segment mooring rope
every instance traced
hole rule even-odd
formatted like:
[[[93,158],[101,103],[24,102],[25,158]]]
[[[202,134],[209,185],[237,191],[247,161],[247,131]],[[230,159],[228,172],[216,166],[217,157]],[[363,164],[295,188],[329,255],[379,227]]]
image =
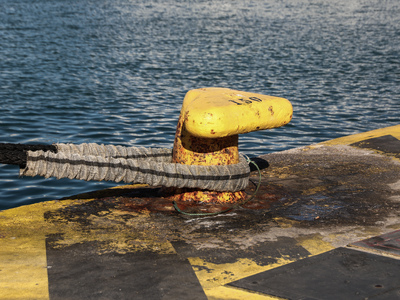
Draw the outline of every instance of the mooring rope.
[[[255,190],[251,196],[238,203],[235,204],[230,207],[218,212],[208,212],[210,213],[204,212],[194,213],[190,212],[186,212],[180,209],[175,201],[173,201],[173,206],[177,212],[178,212],[185,215],[192,216],[213,216],[225,213],[244,205],[245,204],[253,199],[254,199],[258,192],[261,182],[262,177],[260,168],[259,167],[256,163],[247,156],[242,154],[246,159],[247,163],[252,163],[256,168],[258,171],[259,178]]]
[[[38,145],[22,144],[0,143],[0,163],[5,164],[17,165],[21,168],[25,168],[27,159],[27,151],[39,151],[37,150],[57,152],[57,147],[54,145]]]
[[[206,166],[172,163],[172,150],[161,148],[128,147],[109,145],[100,145],[91,143],[78,145],[72,144],[55,144],[44,149],[25,149],[19,150],[26,155],[26,161],[17,163],[20,167],[20,176],[37,176],[76,179],[91,181],[108,181],[147,184],[153,186],[159,186],[183,188],[197,188],[218,191],[228,191],[233,192],[245,189],[248,184],[250,172],[249,164],[244,157],[240,157],[239,163],[230,165],[216,165]]]

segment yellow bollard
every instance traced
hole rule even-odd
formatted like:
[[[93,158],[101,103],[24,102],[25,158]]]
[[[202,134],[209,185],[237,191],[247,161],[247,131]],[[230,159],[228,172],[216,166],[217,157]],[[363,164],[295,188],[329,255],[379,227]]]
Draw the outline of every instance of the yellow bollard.
[[[177,163],[193,165],[224,165],[235,164],[239,162],[238,143],[238,135],[223,137],[214,139],[197,137],[188,132],[184,125],[184,120],[181,114],[179,119],[174,143],[173,154],[173,162]],[[176,201],[189,201],[202,202],[225,203],[236,203],[245,197],[244,191],[232,192],[221,192],[192,189],[175,189],[175,195],[171,198]]]
[[[258,94],[233,90],[225,88],[202,88],[189,91],[184,99],[176,131],[173,152],[173,162],[192,165],[224,165],[235,164],[239,162],[238,141],[238,134],[259,130],[278,127],[286,124],[291,120],[293,110],[290,102],[286,99]],[[221,192],[191,189],[173,189],[174,194],[171,199],[177,201],[189,201],[211,203],[237,203],[245,199],[246,195],[244,191],[232,192]]]

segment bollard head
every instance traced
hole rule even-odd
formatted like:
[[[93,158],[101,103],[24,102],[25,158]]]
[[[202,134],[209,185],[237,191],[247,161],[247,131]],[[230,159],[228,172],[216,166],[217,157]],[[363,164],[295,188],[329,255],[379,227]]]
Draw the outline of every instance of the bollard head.
[[[282,98],[224,88],[217,88],[202,88],[189,91],[186,95],[182,106],[181,115],[184,121],[184,125],[187,131],[193,136],[205,138],[217,138],[246,133],[254,131],[279,127],[289,123],[292,117],[293,111],[291,103],[287,100]]]

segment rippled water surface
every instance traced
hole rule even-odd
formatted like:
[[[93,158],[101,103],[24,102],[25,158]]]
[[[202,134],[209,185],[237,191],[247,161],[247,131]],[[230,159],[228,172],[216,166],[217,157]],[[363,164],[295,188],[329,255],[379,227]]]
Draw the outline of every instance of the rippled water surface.
[[[289,98],[294,107],[294,117],[290,124],[282,128],[243,135],[240,139],[240,150],[249,155],[258,155],[282,150],[400,123],[400,2],[396,0],[307,0],[268,1],[256,0],[151,1],[147,0],[1,0],[0,6],[0,142],[21,143],[89,142],[156,147],[172,147],[175,129],[183,97],[188,90],[201,87],[219,86]],[[116,184],[37,178],[18,178],[18,167],[0,164],[0,209],[46,200],[55,199]]]

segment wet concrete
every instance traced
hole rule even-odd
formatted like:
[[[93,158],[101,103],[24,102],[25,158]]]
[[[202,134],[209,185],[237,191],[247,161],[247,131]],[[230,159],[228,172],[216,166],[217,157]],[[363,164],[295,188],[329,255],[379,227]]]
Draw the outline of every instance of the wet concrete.
[[[399,195],[399,191],[389,187],[400,180],[400,166],[399,162],[385,156],[376,155],[370,151],[355,149],[348,146],[337,146],[308,150],[297,150],[265,156],[271,166],[263,171],[266,183],[263,187],[267,190],[276,190],[281,192],[282,196],[270,212],[274,216],[279,216],[298,221],[298,226],[350,226],[358,225],[363,226],[372,226],[379,222],[385,222],[388,216],[399,210],[400,202],[391,200]]]
[[[45,221],[59,226],[63,224],[76,230],[86,232],[90,235],[98,235],[105,230],[129,232],[127,236],[122,238],[131,241],[122,245],[115,245],[115,239],[102,240],[98,253],[125,252],[175,252],[184,257],[198,257],[210,263],[233,263],[242,258],[250,259],[261,266],[276,263],[282,256],[295,260],[309,256],[310,252],[298,244],[299,240],[314,236],[334,246],[342,246],[369,233],[400,227],[400,201],[390,200],[400,196],[400,192],[390,186],[400,181],[400,163],[390,158],[365,150],[341,146],[312,149],[298,149],[291,151],[267,155],[257,159],[267,162],[262,170],[261,186],[256,196],[241,207],[235,208],[228,212],[213,216],[187,216],[176,211],[170,201],[162,197],[162,189],[155,187],[129,187],[77,196],[81,200],[86,197],[95,199],[45,213]],[[208,213],[226,209],[229,205],[218,206],[206,204],[198,205],[179,203],[180,208],[187,211]],[[78,242],[68,234],[62,234],[56,239],[52,239],[47,246],[53,249],[65,247]],[[252,182],[246,191],[251,198],[259,179],[257,171],[253,171],[251,178]]]
[[[313,227],[350,226],[374,226],[387,224],[389,217],[398,217],[400,202],[396,200],[400,195],[400,190],[390,187],[400,181],[400,163],[388,157],[376,154],[370,151],[343,146],[312,149],[300,149],[267,155],[257,159],[261,166],[264,161],[260,188],[254,198],[251,197],[259,180],[258,171],[252,171],[251,182],[246,190],[251,200],[245,204],[230,211],[216,216],[185,216],[175,210],[171,201],[163,197],[163,189],[156,187],[129,187],[100,193],[86,194],[87,198],[97,198],[94,201],[50,213],[47,218],[51,219],[51,215],[58,214],[63,220],[80,222],[82,226],[88,226],[89,214],[106,215],[109,209],[117,209],[124,213],[125,219],[133,218],[132,212],[144,212],[152,215],[152,221],[160,224],[157,228],[166,230],[165,235],[187,234],[193,230],[205,234],[210,231],[214,234],[216,230],[220,233],[229,234],[236,230],[248,230],[258,232],[262,226],[267,230],[278,220],[281,224],[285,220],[293,226],[301,228]],[[181,210],[195,213],[217,212],[230,208],[230,204],[219,205],[202,203],[198,204],[185,202],[177,204]],[[207,222],[207,226],[200,225]],[[78,196],[81,200],[83,195]]]

